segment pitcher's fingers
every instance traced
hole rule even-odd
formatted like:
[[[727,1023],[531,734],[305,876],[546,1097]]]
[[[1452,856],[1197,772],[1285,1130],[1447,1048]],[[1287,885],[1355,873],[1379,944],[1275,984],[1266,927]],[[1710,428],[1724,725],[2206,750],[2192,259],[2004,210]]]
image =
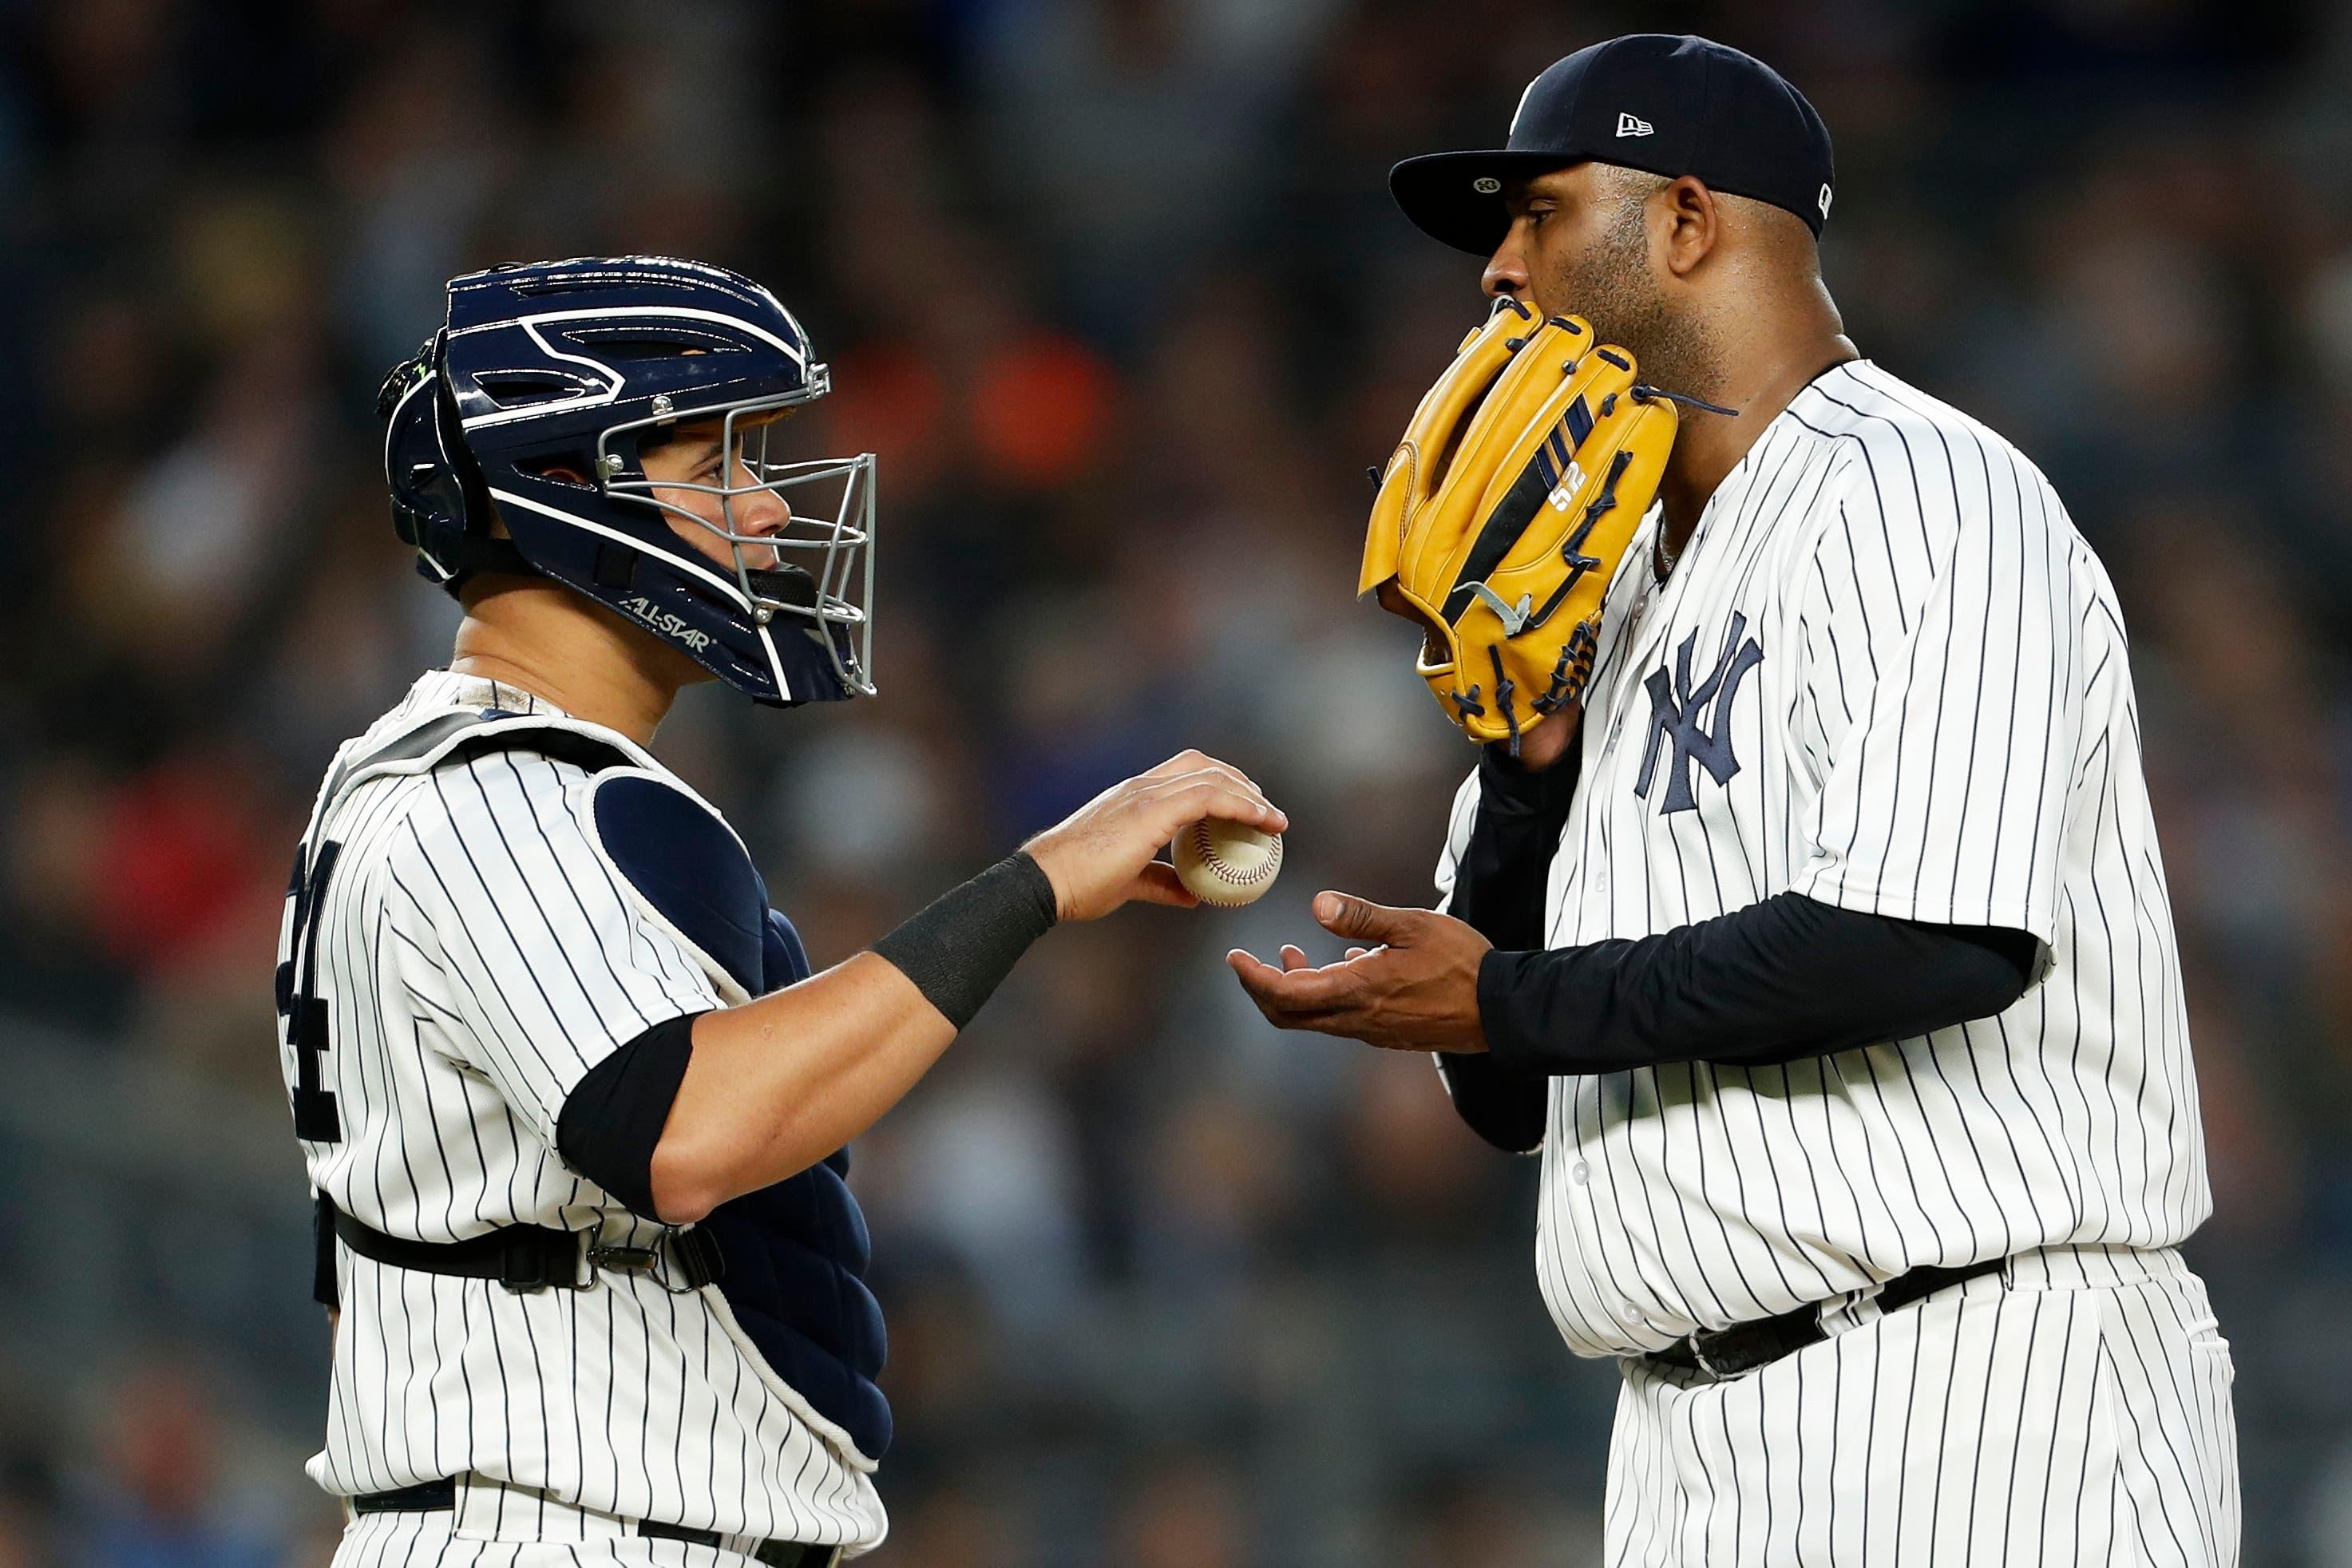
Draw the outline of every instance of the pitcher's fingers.
[[[1238,974],[1255,976],[1261,972],[1275,973],[1280,973],[1246,950],[1236,948],[1228,951],[1225,956],[1227,964]]]
[[[1288,972],[1313,967],[1302,949],[1295,944],[1285,943],[1280,950],[1279,955],[1282,970]]]
[[[1237,953],[1228,957],[1244,988],[1270,1016],[1278,1015],[1286,1026],[1314,1026],[1302,1021],[1305,1017],[1353,1008],[1360,1001],[1363,987],[1360,977],[1341,967],[1279,971],[1251,958],[1246,965],[1237,961],[1249,955]]]

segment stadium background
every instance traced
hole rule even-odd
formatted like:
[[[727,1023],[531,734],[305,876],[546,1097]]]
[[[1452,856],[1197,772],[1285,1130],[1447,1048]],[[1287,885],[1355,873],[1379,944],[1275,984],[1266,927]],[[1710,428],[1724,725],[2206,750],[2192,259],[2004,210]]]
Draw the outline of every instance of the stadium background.
[[[713,258],[772,282],[836,368],[813,440],[882,453],[880,702],[780,717],[701,691],[664,729],[664,751],[740,823],[820,960],[842,955],[1121,772],[1196,742],[1252,769],[1296,821],[1282,887],[1246,914],[1128,916],[1048,940],[945,1064],[859,1151],[902,1436],[885,1474],[897,1531],[876,1563],[929,1567],[1591,1564],[1613,1372],[1564,1355],[1529,1278],[1532,1174],[1455,1126],[1425,1065],[1264,1028],[1216,961],[1223,946],[1300,934],[1318,885],[1420,902],[1462,748],[1402,665],[1410,637],[1349,600],[1365,479],[1475,306],[1476,265],[1423,241],[1390,208],[1382,174],[1397,154],[1489,141],[1534,68],[1611,31],[1691,26],[1764,55],[1813,96],[1836,133],[1841,178],[1825,270],[1865,353],[2000,427],[2050,470],[2123,588],[2185,962],[2220,1214],[2193,1245],[2238,1351],[2249,1564],[2352,1564],[2352,16],[2343,7],[2115,1],[1602,6],[1488,0],[719,0],[688,5],[7,0],[0,11],[0,419],[11,459],[0,566],[0,1566],[266,1568],[324,1562],[335,1521],[297,1470],[319,1431],[324,1333],[305,1292],[303,1187],[275,1075],[268,972],[287,854],[328,752],[446,651],[452,606],[412,575],[387,527],[371,444],[376,380],[433,325],[445,277],[499,259],[644,249]]]

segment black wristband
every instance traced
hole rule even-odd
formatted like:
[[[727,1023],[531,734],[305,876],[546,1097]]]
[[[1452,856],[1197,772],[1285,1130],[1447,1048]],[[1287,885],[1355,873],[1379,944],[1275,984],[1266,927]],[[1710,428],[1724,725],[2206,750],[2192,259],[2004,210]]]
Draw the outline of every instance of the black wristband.
[[[1027,853],[1017,853],[946,893],[875,943],[873,951],[902,971],[923,994],[960,1032],[1002,984],[1026,949],[1056,921],[1057,905],[1051,881]]]

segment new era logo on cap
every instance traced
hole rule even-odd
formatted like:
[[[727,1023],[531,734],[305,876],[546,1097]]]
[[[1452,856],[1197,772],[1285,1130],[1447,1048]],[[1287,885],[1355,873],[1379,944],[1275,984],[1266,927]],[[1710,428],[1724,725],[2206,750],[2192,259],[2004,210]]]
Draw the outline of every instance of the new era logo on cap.
[[[1654,128],[1649,121],[1628,112],[1621,112],[1617,121],[1616,135],[1621,138],[1632,136],[1646,136],[1654,133]]]

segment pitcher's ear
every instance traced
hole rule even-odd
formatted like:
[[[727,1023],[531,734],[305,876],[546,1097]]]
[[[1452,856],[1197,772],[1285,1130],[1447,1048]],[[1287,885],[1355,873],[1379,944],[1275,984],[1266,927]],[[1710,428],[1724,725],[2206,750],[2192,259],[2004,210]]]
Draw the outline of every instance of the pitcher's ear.
[[[1676,278],[1686,278],[1714,249],[1721,238],[1724,215],[1714,192],[1696,176],[1685,175],[1671,181],[1651,198],[1663,206],[1667,217],[1663,261]]]

